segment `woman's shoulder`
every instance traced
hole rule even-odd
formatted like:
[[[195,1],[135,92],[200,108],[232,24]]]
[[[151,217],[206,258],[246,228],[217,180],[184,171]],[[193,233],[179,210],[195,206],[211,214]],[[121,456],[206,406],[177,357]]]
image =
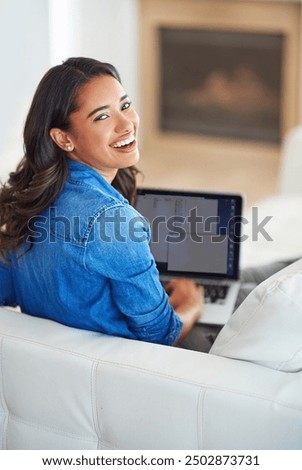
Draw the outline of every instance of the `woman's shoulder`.
[[[99,219],[102,215],[116,211],[122,212],[124,217],[133,211],[126,200],[122,197],[116,196],[114,192],[107,191],[103,188],[95,184],[90,184],[82,182],[80,184],[75,181],[67,180],[61,193],[51,205],[40,214],[34,222],[39,225],[43,224],[48,227],[49,232],[57,239],[58,238],[72,242],[82,244],[86,240],[95,221]]]
[[[74,182],[67,182],[62,192],[53,205],[47,208],[42,215],[45,224],[47,223],[50,233],[55,237],[79,244],[85,243],[91,238],[91,234],[95,231],[95,226],[100,227],[106,227],[107,231],[116,231],[117,227],[123,232],[130,229],[134,232],[140,230],[145,231],[149,231],[147,222],[127,200],[122,196],[115,196],[116,190],[111,192],[105,191],[100,187],[92,185],[86,184],[75,185]],[[39,217],[39,225],[43,222]]]
[[[73,206],[77,205],[81,209],[96,212],[101,205],[103,208],[110,207],[113,205],[124,205],[128,203],[125,198],[110,184],[106,180],[99,172],[92,168],[79,162],[73,161],[68,161],[69,173],[62,192],[59,197],[58,202],[64,201],[64,207],[69,205]]]
[[[112,191],[108,191],[107,188],[103,188],[95,185],[86,184],[84,183],[78,184],[73,181],[67,181],[62,192],[56,202],[57,206],[62,208],[63,210],[67,210],[70,208],[73,212],[75,211],[81,214],[94,215],[100,212],[108,209],[112,207],[129,205],[128,203],[123,197],[116,194]]]
[[[88,178],[82,179],[77,179],[73,177],[68,178],[66,181],[62,191],[55,202],[58,210],[64,212],[70,212],[80,215],[93,216],[112,207],[128,205],[128,201],[104,180],[101,176],[97,177],[89,177],[88,173]]]

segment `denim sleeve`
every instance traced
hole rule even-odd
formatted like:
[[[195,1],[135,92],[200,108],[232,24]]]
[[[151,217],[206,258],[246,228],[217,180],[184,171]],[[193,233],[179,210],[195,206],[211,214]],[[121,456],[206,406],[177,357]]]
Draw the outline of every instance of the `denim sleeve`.
[[[7,305],[15,307],[16,305],[15,293],[11,271],[10,266],[1,260],[0,261],[0,305],[3,306]]]
[[[129,328],[137,339],[150,342],[169,345],[174,344],[179,337],[182,327],[182,322],[168,302],[168,297],[159,280],[158,272],[149,246],[150,230],[144,218],[130,206],[122,206],[105,210],[94,223],[94,235],[87,244],[85,252],[85,267],[95,275],[100,275],[110,279],[113,301],[126,320]]]

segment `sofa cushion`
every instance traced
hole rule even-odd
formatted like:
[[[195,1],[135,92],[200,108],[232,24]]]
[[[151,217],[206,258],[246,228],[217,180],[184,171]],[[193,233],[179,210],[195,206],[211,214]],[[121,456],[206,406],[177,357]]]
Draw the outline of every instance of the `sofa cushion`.
[[[210,352],[216,355],[253,362],[263,366],[287,372],[294,372],[302,370],[302,258],[272,276],[256,287],[235,312],[219,334]]]

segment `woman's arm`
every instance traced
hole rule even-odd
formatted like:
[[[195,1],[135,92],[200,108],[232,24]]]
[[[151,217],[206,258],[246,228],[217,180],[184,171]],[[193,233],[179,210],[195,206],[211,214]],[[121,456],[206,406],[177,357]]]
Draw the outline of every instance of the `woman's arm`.
[[[120,312],[133,336],[137,339],[150,342],[169,345],[175,344],[181,333],[183,326],[181,319],[175,313],[173,308],[169,302],[169,298],[159,280],[159,275],[149,245],[149,229],[145,221],[131,206],[111,207],[100,215],[94,228],[94,236],[87,245],[84,256],[84,265],[87,271],[91,272],[95,279],[100,275],[107,278],[110,282],[110,290],[113,307]]]
[[[176,344],[180,344],[192,328],[193,326],[202,314],[204,302],[203,301],[203,289],[201,286],[197,286],[196,283],[190,280],[182,278],[182,279],[168,281],[165,285],[165,289],[169,294],[169,302],[184,324]]]

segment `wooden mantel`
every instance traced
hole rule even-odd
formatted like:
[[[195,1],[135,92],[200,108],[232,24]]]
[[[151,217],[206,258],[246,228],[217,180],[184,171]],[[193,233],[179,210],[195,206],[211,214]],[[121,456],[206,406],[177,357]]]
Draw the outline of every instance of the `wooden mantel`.
[[[254,142],[159,131],[158,123],[159,85],[159,48],[157,33],[159,27],[187,27],[281,34],[285,36],[282,70],[282,104],[281,131],[283,137],[302,120],[301,103],[301,78],[302,0],[140,0],[141,50],[141,122],[142,132],[141,159],[140,168],[145,176],[143,186],[151,186],[233,191],[245,193],[248,206],[277,191],[282,145]]]

